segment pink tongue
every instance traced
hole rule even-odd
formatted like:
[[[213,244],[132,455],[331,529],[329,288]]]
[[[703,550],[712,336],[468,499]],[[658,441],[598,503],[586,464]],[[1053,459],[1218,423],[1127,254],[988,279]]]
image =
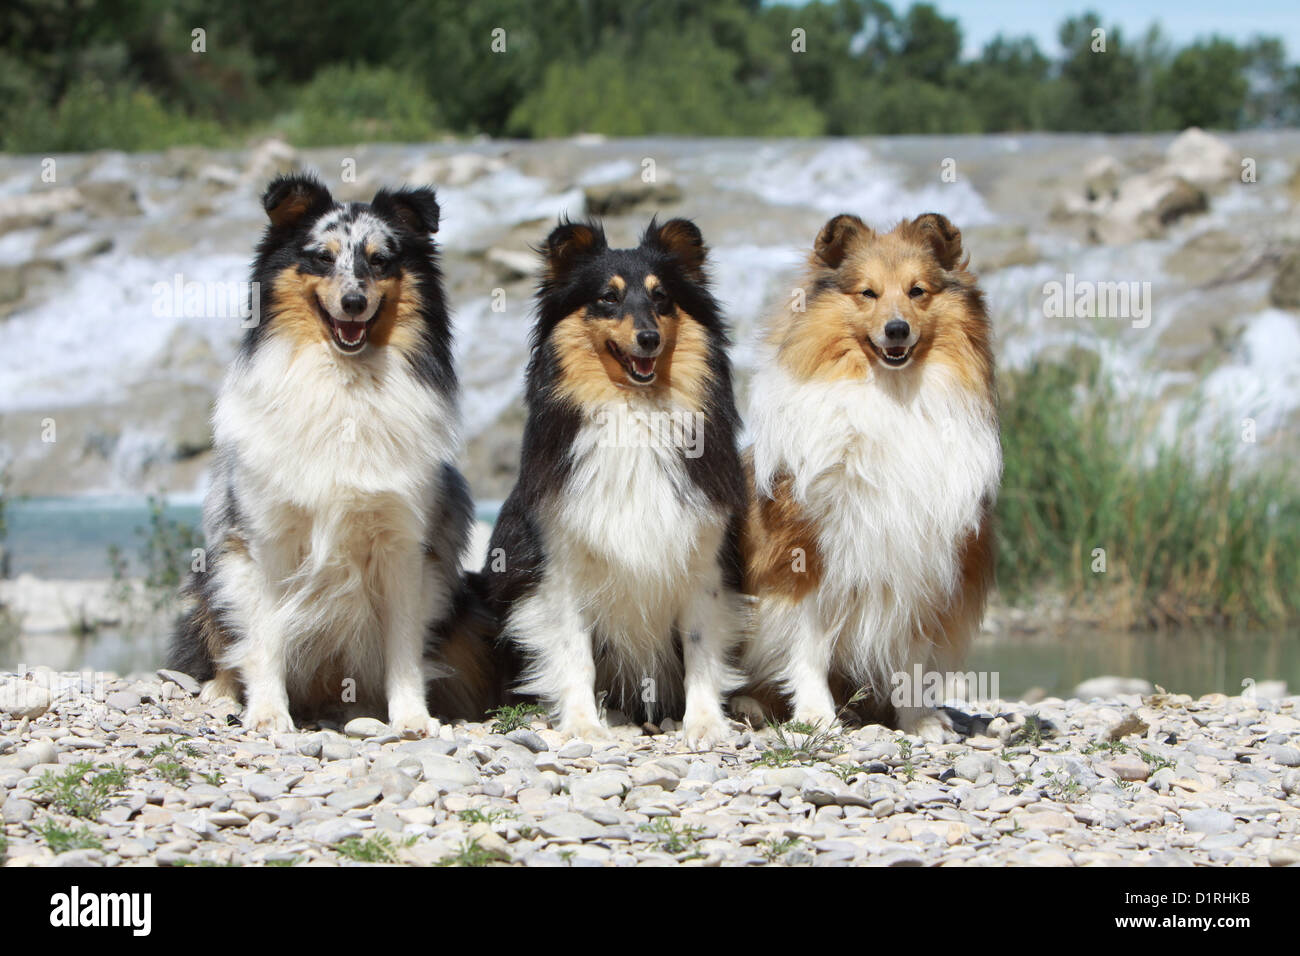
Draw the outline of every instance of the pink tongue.
[[[346,344],[353,344],[359,341],[365,329],[365,322],[336,322],[340,337]]]
[[[633,357],[632,361],[635,371],[641,376],[646,377],[654,372],[655,359],[637,358]]]

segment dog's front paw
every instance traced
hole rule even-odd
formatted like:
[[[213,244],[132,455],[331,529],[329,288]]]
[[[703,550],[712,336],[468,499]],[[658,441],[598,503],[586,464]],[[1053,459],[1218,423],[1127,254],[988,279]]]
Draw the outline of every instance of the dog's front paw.
[[[575,717],[561,720],[556,730],[561,734],[567,737],[589,740],[607,740],[611,738],[611,731],[599,719]]]
[[[231,671],[219,671],[214,677],[203,684],[199,697],[201,703],[210,704],[220,700],[227,699],[237,703],[239,699],[239,684]]]
[[[721,714],[710,713],[706,714],[689,715],[683,720],[682,739],[687,749],[700,751],[711,750],[719,743],[731,735],[731,728]]]
[[[754,728],[762,727],[767,721],[767,716],[758,700],[752,697],[743,695],[738,695],[730,698],[727,706],[730,713],[735,719],[748,722]]]
[[[433,718],[425,711],[413,711],[408,713],[390,715],[389,724],[395,733],[401,736],[409,738],[424,737],[436,737],[441,729],[441,724],[437,719]]]
[[[291,732],[294,728],[289,713],[281,707],[270,705],[257,706],[253,705],[246,710],[242,718],[242,724],[247,731],[256,732],[278,733]]]
[[[960,739],[948,714],[942,711],[926,708],[906,708],[899,711],[898,716],[899,729],[906,734],[919,737],[928,743],[939,744],[954,742]]]

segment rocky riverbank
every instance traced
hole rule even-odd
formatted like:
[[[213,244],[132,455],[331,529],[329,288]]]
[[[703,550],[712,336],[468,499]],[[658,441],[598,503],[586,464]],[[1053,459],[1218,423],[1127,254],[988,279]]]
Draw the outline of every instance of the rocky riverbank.
[[[1197,865],[1294,865],[1300,862],[1300,697],[1237,697],[1107,692],[1095,698],[979,702],[966,707],[962,743],[937,745],[874,726],[827,735],[740,725],[715,752],[686,752],[674,728],[617,727],[608,742],[565,741],[535,715],[509,713],[492,722],[444,724],[436,738],[403,741],[374,719],[271,736],[242,732],[232,702],[200,703],[190,678],[169,672],[125,678],[37,671],[0,676],[0,788],[4,865],[348,865],[359,862],[429,865]]]

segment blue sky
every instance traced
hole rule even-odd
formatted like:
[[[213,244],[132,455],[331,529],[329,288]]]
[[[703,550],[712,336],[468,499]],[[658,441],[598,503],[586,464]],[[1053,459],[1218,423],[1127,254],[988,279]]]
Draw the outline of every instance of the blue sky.
[[[944,15],[960,20],[967,54],[975,54],[997,33],[1034,36],[1043,52],[1052,57],[1059,52],[1055,29],[1065,17],[1089,10],[1095,11],[1106,25],[1117,24],[1126,37],[1139,38],[1153,21],[1159,23],[1166,38],[1178,46],[1215,32],[1241,41],[1260,34],[1280,36],[1285,41],[1290,61],[1300,58],[1300,0],[1249,0],[1234,2],[1202,0],[1143,0],[1137,3],[1120,0],[1081,0],[1077,2],[1055,2],[1051,0],[930,0]],[[912,0],[892,0],[895,11],[906,9]]]

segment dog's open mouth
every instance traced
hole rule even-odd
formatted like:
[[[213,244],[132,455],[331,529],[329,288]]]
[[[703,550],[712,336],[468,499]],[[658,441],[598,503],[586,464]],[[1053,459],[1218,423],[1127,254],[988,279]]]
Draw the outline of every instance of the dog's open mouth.
[[[632,382],[639,385],[644,385],[652,383],[657,375],[655,370],[657,359],[653,357],[647,357],[632,356],[625,353],[610,339],[607,343],[610,352],[621,365]]]
[[[369,331],[381,312],[382,304],[374,312],[369,320],[361,321],[341,320],[334,317],[317,299],[317,307],[322,319],[326,325],[336,346],[347,354],[359,351],[366,345]]]
[[[871,348],[884,364],[890,367],[901,367],[907,364],[911,357],[915,347],[914,345],[879,347],[872,340],[868,339]]]

